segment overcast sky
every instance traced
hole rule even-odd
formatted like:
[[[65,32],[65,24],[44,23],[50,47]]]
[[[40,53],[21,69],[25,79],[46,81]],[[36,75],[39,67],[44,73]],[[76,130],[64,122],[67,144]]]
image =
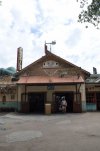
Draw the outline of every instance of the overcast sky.
[[[74,0],[2,0],[2,6],[0,6],[0,68],[6,68],[10,66],[16,67],[17,53],[17,48],[22,46],[23,50],[23,68],[38,59],[44,55],[44,45],[45,41],[50,42],[56,39],[56,45],[52,46],[52,53],[53,53],[82,68],[92,73],[92,67],[96,67],[99,74],[100,72],[100,31],[91,25],[86,29],[84,24],[77,23],[79,11],[81,11],[78,3]],[[49,50],[49,45],[48,48]]]

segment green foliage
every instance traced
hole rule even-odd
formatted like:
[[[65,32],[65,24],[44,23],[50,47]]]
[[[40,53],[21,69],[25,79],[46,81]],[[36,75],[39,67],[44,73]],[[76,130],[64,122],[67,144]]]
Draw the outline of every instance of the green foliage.
[[[79,15],[79,20],[78,21],[82,23],[85,22],[91,23],[92,24],[98,28],[99,28],[100,22],[100,0],[92,0],[91,4],[88,5],[86,10],[85,8],[84,10],[84,7],[88,4],[88,0],[81,0],[80,2],[80,6],[82,9],[81,13]]]
[[[4,69],[6,68],[0,68],[0,76],[9,75],[14,75],[16,73],[16,69],[13,67],[7,67],[9,68]]]
[[[2,5],[2,1],[0,0],[0,5]]]

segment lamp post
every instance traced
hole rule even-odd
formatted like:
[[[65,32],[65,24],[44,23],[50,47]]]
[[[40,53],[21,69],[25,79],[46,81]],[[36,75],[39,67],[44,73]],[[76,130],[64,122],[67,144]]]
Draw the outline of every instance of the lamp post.
[[[51,45],[55,45],[56,43],[56,41],[53,41],[50,43],[45,42],[45,45],[48,44],[50,45],[50,53],[51,51]]]

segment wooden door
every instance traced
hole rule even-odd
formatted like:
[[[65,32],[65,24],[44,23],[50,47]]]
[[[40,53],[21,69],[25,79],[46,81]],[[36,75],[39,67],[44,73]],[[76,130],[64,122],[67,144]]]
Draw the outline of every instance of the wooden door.
[[[82,112],[82,107],[81,98],[81,94],[79,93],[75,93],[74,96],[73,108],[73,112],[79,113]]]
[[[29,105],[28,98],[28,94],[22,94],[21,97],[21,112],[28,113],[29,111]]]

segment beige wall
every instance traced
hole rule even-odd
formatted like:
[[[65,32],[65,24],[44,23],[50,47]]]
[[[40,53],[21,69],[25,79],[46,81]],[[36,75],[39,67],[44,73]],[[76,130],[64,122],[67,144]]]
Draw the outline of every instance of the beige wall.
[[[64,86],[55,86],[55,91],[76,91],[76,89],[75,85],[66,85],[68,86],[62,85]]]
[[[47,90],[47,86],[27,86],[27,92],[46,92]]]
[[[47,91],[47,86],[27,86],[27,92],[47,92],[48,90]],[[67,85],[69,86],[54,86],[54,90],[52,91],[61,91],[59,92],[64,91],[76,91],[76,87],[72,85]],[[49,89],[49,91],[50,91],[50,90]]]

